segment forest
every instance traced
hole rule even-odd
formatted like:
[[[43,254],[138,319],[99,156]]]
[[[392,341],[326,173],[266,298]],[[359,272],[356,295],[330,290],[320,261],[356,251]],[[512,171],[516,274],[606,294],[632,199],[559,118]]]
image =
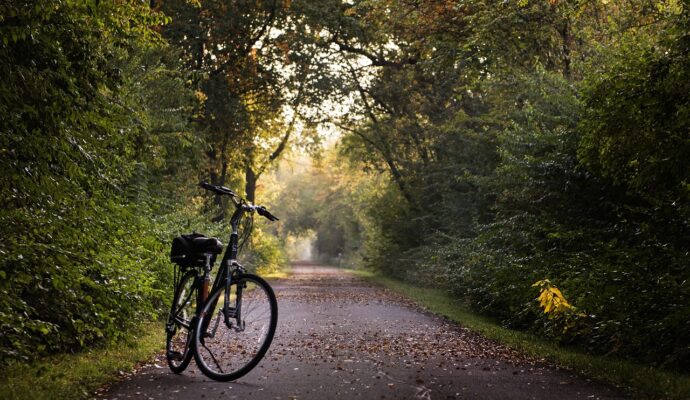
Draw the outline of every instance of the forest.
[[[0,362],[26,362],[50,354],[71,353],[123,339],[136,325],[163,317],[171,300],[172,268],[168,258],[171,238],[193,230],[222,236],[227,230],[229,204],[198,189],[200,180],[236,189],[250,201],[269,205],[282,220],[276,225],[257,223],[243,259],[261,273],[276,271],[289,264],[289,244],[302,237],[314,238],[314,256],[323,262],[365,269],[423,287],[442,287],[477,313],[569,347],[677,371],[690,369],[690,0],[150,0],[3,0],[0,4],[0,312]]]

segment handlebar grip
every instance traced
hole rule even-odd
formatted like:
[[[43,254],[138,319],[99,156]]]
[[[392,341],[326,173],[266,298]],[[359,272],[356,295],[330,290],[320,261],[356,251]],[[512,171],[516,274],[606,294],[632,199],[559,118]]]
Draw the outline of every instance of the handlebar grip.
[[[258,214],[262,216],[263,216],[271,221],[278,221],[279,219],[275,216],[270,213],[264,206],[260,206],[256,208]]]
[[[212,185],[206,182],[200,182],[199,186],[204,189],[211,191],[215,193],[220,194],[232,196],[238,196],[233,191],[228,188],[221,186]]]
[[[279,220],[279,218],[278,218],[270,213],[271,212],[266,211],[266,218],[267,218],[272,221],[274,221],[274,222]]]
[[[203,181],[199,183],[199,186],[204,189],[209,190],[216,191],[213,189],[217,189],[214,186],[209,184],[210,183],[204,182]]]

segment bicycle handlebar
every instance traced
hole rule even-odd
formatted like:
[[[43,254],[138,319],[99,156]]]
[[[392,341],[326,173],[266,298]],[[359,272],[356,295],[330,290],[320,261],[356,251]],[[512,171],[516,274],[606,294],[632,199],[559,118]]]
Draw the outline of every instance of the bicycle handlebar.
[[[258,214],[263,216],[271,221],[278,221],[279,219],[275,216],[270,213],[264,206],[258,206],[257,205],[256,210]]]
[[[251,212],[256,211],[260,215],[272,221],[278,221],[279,219],[268,211],[264,206],[258,206],[249,204],[236,193],[227,187],[212,185],[206,182],[200,182],[199,186],[204,189],[208,190],[220,195],[230,195],[236,207],[241,208],[245,211]]]
[[[200,182],[200,187],[207,190],[212,191],[218,194],[230,195],[231,196],[236,198],[240,198],[237,194],[227,187],[221,186],[212,185],[206,182]]]

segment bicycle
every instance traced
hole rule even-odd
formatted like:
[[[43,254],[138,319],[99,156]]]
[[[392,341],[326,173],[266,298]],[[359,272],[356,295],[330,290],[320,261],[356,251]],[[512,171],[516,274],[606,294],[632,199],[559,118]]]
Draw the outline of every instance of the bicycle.
[[[235,380],[250,372],[261,360],[270,346],[276,330],[278,311],[276,297],[270,285],[261,277],[246,272],[245,268],[237,261],[238,254],[250,233],[254,212],[272,221],[279,220],[264,207],[250,204],[228,188],[201,182],[200,187],[218,194],[229,196],[235,206],[235,210],[230,220],[231,230],[230,241],[222,258],[216,278],[211,285],[211,271],[218,255],[222,253],[223,245],[217,238],[208,237],[195,233],[174,238],[171,253],[171,261],[177,264],[174,276],[175,287],[170,314],[166,326],[166,355],[170,369],[175,373],[182,373],[188,366],[193,356],[200,370],[208,377],[220,381]],[[239,228],[244,216],[248,216],[248,224],[240,243]]]

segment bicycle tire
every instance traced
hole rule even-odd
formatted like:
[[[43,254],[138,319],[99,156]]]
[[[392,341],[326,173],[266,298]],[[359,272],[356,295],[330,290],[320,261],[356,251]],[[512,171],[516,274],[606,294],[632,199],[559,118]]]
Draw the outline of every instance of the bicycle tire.
[[[250,274],[244,274],[229,286],[223,285],[211,293],[196,322],[194,333],[194,356],[199,369],[209,378],[219,381],[229,381],[238,379],[252,370],[265,355],[273,339],[277,325],[278,311],[276,297],[270,285],[260,277]],[[228,307],[228,314],[234,316],[226,318],[224,302],[226,290],[229,290],[229,303],[234,307]],[[237,289],[242,288],[238,303]]]
[[[188,271],[181,279],[176,289],[171,309],[166,326],[166,356],[168,365],[172,372],[179,374],[183,372],[189,364],[193,356],[192,346],[193,340],[190,330],[194,328],[196,310],[197,294],[198,289],[195,284],[196,278],[196,274],[192,271]]]

